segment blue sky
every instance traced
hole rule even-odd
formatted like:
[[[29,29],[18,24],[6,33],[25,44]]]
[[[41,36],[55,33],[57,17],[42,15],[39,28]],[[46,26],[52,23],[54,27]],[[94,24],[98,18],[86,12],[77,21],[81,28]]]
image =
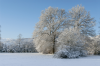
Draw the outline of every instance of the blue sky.
[[[98,28],[99,24],[98,23],[100,20],[100,0],[0,0],[0,25],[2,26],[1,31],[2,31],[1,34],[2,38],[9,38],[16,39],[19,34],[22,34],[22,37],[25,38],[32,38],[32,34],[34,30],[35,25],[39,20],[40,14],[41,16],[41,11],[44,10],[50,6],[52,7],[56,7],[64,9],[67,11],[73,7],[74,7],[79,4],[80,6],[80,4],[85,7],[86,10],[89,11],[90,11],[91,17],[94,17],[96,21],[97,25],[95,27],[96,32],[98,35],[98,31],[99,29]]]

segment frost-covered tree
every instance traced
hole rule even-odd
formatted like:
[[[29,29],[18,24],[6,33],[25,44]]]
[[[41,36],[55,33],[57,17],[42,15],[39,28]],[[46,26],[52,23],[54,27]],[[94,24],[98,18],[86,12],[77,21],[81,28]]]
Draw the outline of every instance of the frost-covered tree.
[[[59,36],[57,39],[57,43],[61,45],[67,45],[72,47],[75,46],[84,46],[85,43],[84,38],[82,35],[82,34],[79,33],[77,29],[73,28],[68,28],[70,29],[66,28]]]
[[[89,36],[94,36],[95,34],[95,30],[92,28],[95,26],[95,22],[94,18],[91,17],[89,12],[87,12],[83,6],[79,5],[76,6],[71,9],[70,9],[68,13],[69,13],[69,22],[72,27],[76,28],[83,34]]]
[[[75,58],[81,56],[86,56],[87,53],[85,49],[85,43],[84,38],[76,28],[70,28],[68,29],[69,28],[66,29],[61,33],[57,39],[57,43],[59,47],[60,45],[60,49],[58,46],[58,50],[55,56],[61,57],[64,58]]]
[[[9,52],[14,53],[18,52],[16,53],[21,52],[37,52],[35,48],[33,43],[33,39],[31,38],[22,38],[20,43],[20,47],[19,49],[19,44],[18,39],[12,39],[3,41],[2,45],[0,45],[0,49],[1,47],[0,52]],[[7,44],[6,45],[6,43],[7,43]]]
[[[93,47],[94,51],[94,54],[97,55],[99,54],[100,56],[100,31],[99,29],[99,35],[96,36],[92,38],[94,40],[93,44],[94,48]],[[100,21],[99,20],[99,25],[100,25]],[[100,26],[98,28],[100,29]]]
[[[0,52],[2,48],[1,37],[1,24],[0,26]]]
[[[43,10],[40,17],[40,20],[36,25],[35,29],[33,33],[33,36],[36,48],[38,52],[47,53],[54,53],[55,51],[56,38],[57,38],[59,34],[63,29],[67,27],[67,25],[68,25],[66,20],[67,18],[66,17],[66,13],[64,9],[60,9],[56,8],[48,7],[48,9]]]
[[[36,52],[36,50],[34,46],[33,41],[29,40],[25,41],[27,40],[23,41],[23,44],[21,46],[21,52]]]
[[[2,52],[7,52],[7,45],[5,44],[3,44],[3,48]]]
[[[18,36],[17,43],[19,50],[20,52],[20,46],[22,42],[22,35],[20,33]]]
[[[94,53],[94,39],[91,38],[93,37],[85,36],[84,37],[85,42],[87,53],[88,51],[88,55],[93,55]]]
[[[100,56],[100,35],[95,36],[97,37],[93,37],[94,43],[93,41],[93,46],[94,48],[93,47],[94,53],[94,55],[98,55],[99,54]]]

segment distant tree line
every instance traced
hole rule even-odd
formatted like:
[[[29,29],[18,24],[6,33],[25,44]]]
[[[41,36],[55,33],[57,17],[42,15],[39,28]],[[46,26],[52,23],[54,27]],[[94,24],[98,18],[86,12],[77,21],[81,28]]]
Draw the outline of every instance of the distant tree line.
[[[1,42],[0,47],[0,52],[4,52],[17,53],[29,52],[34,53],[32,52],[37,52],[34,46],[33,39],[29,38],[22,38],[22,35],[20,34],[19,33],[18,37],[19,38],[14,41],[10,41],[11,44],[8,45],[3,43],[4,42]]]
[[[20,45],[20,48],[19,45],[15,44],[8,45],[6,44],[1,43],[0,48],[0,52],[5,52],[18,53],[29,52],[34,53],[32,52],[36,52],[35,48],[33,44],[33,43],[28,42],[24,42],[24,43]]]

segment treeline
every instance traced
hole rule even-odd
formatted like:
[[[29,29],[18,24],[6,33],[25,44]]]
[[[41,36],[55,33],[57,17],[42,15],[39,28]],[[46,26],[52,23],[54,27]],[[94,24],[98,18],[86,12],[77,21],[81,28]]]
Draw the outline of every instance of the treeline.
[[[20,42],[18,39],[14,41],[10,41],[11,44],[7,44],[9,45],[2,43],[0,45],[0,52],[5,52],[14,53],[18,53],[29,52],[34,53],[32,52],[37,52],[35,48],[33,43],[33,39],[27,40],[29,39],[20,39]]]

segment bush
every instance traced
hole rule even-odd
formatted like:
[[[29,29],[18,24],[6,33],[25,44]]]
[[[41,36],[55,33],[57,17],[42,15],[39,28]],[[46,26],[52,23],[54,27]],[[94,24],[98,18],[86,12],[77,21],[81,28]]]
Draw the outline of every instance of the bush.
[[[62,45],[64,46],[60,46],[59,49],[59,51],[55,53],[54,57],[59,58],[75,58],[82,57],[87,55],[87,53],[84,49],[83,51],[80,47],[73,47]]]
[[[98,51],[98,55],[100,55],[100,51]]]

